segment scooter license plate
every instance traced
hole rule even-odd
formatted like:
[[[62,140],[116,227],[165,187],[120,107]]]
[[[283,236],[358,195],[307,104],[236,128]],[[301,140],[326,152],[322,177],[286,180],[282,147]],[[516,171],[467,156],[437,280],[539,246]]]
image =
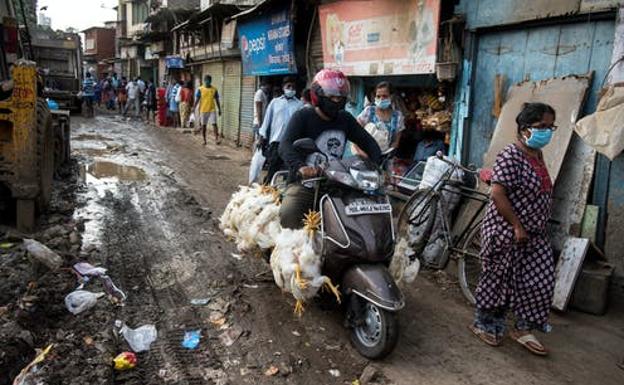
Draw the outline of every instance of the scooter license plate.
[[[353,202],[345,207],[345,214],[351,216],[369,214],[374,214],[391,213],[392,209],[391,204],[387,203],[373,203]]]

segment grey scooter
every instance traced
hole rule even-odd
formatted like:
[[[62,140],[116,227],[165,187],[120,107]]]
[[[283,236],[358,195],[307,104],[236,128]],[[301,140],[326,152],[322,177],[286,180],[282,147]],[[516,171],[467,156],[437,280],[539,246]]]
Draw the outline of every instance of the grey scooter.
[[[404,307],[404,298],[387,268],[393,256],[395,242],[391,204],[383,189],[383,176],[372,162],[356,157],[340,160],[328,160],[311,138],[295,140],[294,147],[306,154],[324,158],[322,177],[301,182],[307,185],[313,184],[316,192],[315,207],[321,213],[322,259],[322,272],[336,282],[341,282],[340,288],[346,300],[346,321],[351,330],[351,341],[360,354],[371,359],[381,359],[393,350],[398,340],[399,328],[397,312]]]

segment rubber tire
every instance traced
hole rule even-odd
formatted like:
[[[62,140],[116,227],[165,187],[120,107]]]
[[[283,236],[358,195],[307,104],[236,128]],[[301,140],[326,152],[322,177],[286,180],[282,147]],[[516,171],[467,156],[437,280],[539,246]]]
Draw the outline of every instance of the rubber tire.
[[[365,357],[372,360],[378,360],[383,358],[390,354],[395,348],[398,342],[400,327],[397,313],[391,312],[377,307],[380,313],[382,326],[382,334],[380,343],[373,347],[365,346],[358,338],[355,328],[351,327],[351,336],[350,334],[351,343],[360,354]],[[361,302],[365,305],[366,301],[360,298]]]
[[[402,208],[397,221],[397,226],[398,238],[405,237],[409,239],[407,236],[408,226],[408,219],[412,210],[411,206],[422,199],[422,195],[431,194],[431,201],[424,210],[428,210],[429,214],[424,223],[420,225],[421,233],[410,246],[417,257],[421,254],[428,242],[435,221],[438,204],[439,196],[428,189],[422,189],[414,192]]]
[[[55,139],[49,110],[47,103],[44,99],[38,98],[36,106],[37,123],[37,170],[39,185],[39,193],[36,200],[36,211],[40,213],[46,210],[51,199],[52,187],[55,165]]]
[[[465,255],[460,255],[457,259],[457,271],[459,284],[463,295],[473,306],[476,302],[473,291],[470,287],[466,273],[467,263],[474,263],[474,258],[470,258],[470,262],[467,262]],[[473,227],[462,246],[462,250],[465,250],[472,245],[474,238],[481,236],[481,223],[479,223]],[[480,246],[480,238],[478,242]],[[481,263],[479,260],[479,264]],[[481,267],[479,270],[481,271]]]

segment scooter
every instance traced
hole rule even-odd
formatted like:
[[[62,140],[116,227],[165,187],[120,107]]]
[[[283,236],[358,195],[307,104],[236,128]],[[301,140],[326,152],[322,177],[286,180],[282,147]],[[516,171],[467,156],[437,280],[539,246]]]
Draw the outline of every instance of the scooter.
[[[340,160],[330,160],[319,150],[313,139],[305,138],[294,141],[294,147],[303,153],[324,159],[321,177],[301,181],[307,186],[314,185],[316,196],[315,210],[321,213],[322,259],[322,272],[336,282],[340,282],[341,291],[346,301],[346,323],[351,329],[351,342],[360,354],[371,359],[380,359],[392,352],[398,342],[399,326],[397,312],[405,306],[404,297],[388,270],[394,252],[395,234],[393,226],[392,207],[383,187],[383,175],[371,161],[357,157]],[[388,151],[384,156],[392,155]]]

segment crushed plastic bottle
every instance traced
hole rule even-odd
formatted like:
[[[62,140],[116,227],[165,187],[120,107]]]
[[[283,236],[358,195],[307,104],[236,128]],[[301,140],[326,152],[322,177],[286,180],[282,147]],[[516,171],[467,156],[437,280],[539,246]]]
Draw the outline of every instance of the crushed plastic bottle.
[[[116,326],[122,325],[119,334],[122,334],[132,350],[137,353],[149,350],[150,346],[157,338],[157,331],[155,326],[151,324],[141,326],[135,329],[131,329],[124,323],[120,321],[116,321]]]

